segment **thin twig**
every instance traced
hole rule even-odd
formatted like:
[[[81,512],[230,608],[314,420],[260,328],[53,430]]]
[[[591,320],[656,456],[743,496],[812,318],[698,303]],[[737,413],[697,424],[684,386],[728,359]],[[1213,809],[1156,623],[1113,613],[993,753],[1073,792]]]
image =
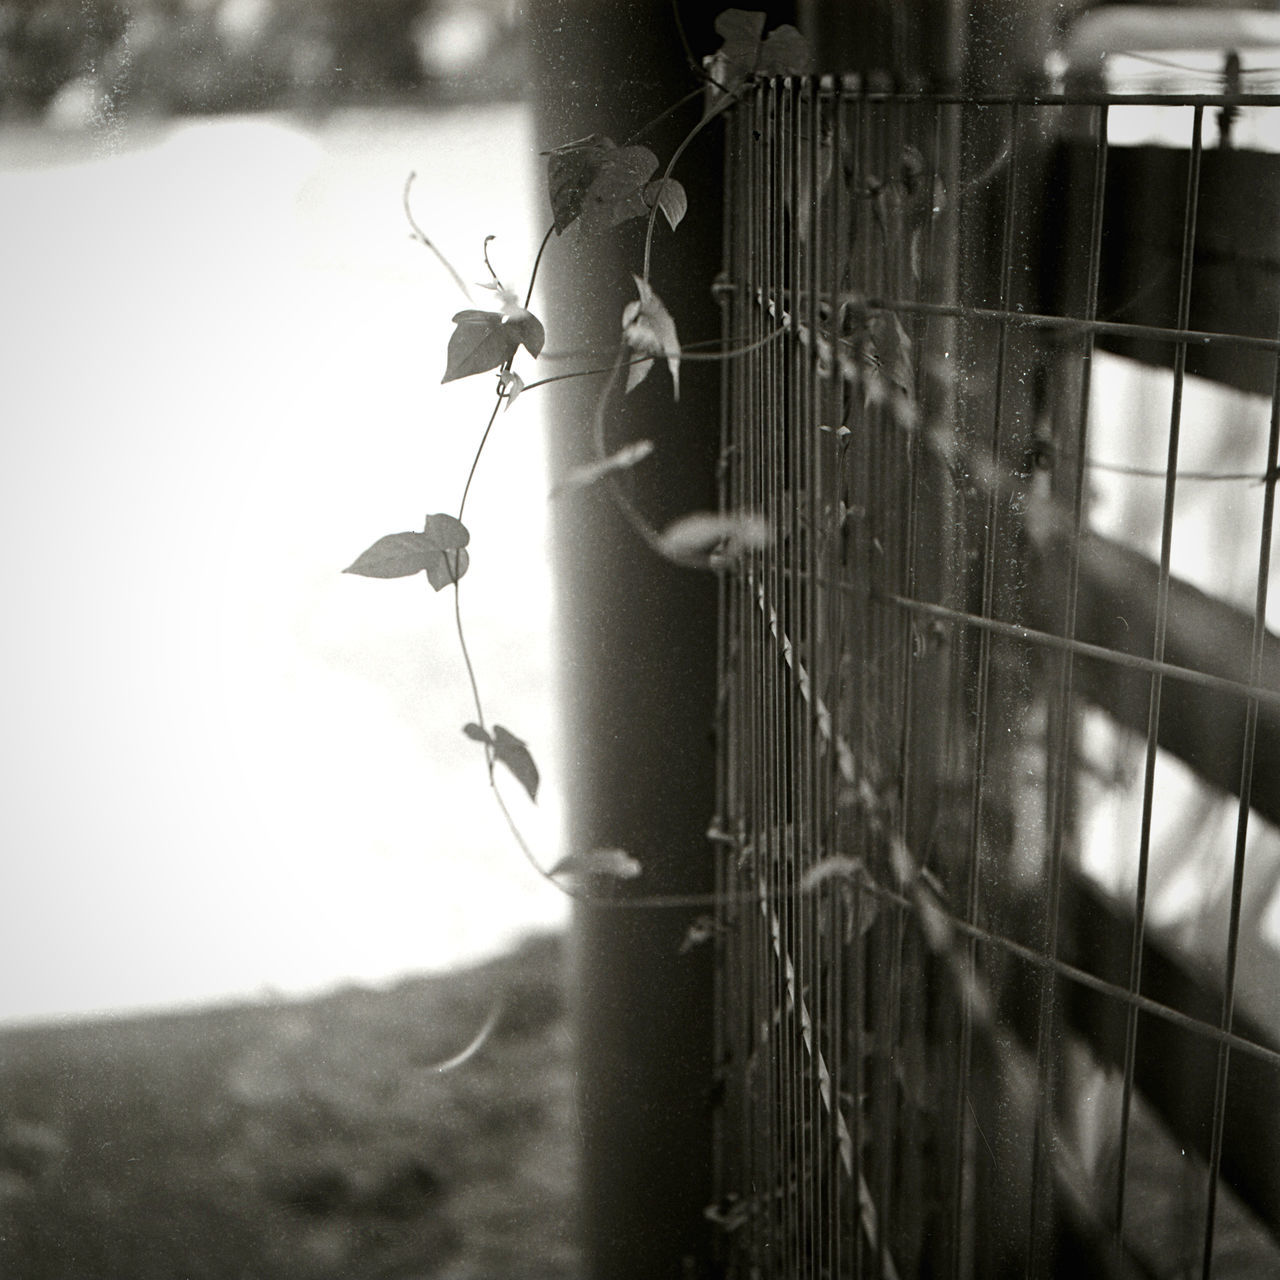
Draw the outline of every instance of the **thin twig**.
[[[525,310],[529,308],[536,279],[543,255],[555,230],[555,223],[553,222],[544,235],[534,262],[529,281],[524,304]]]
[[[454,282],[468,301],[474,301],[467,285],[448,259],[420,227],[413,216],[409,202],[410,189],[416,177],[416,172],[410,171],[406,179],[402,197],[403,208],[414,238],[431,251],[450,274]]]
[[[697,135],[714,119],[721,114],[735,101],[737,97],[725,97],[709,110],[685,137],[677,147],[665,169],[659,187],[669,179],[678,160]],[[656,200],[650,211],[647,227],[643,263],[643,277],[647,282],[650,272],[652,242],[656,219],[661,205]]]
[[[488,246],[497,237],[491,234],[485,236],[483,241],[482,252],[484,263],[489,272],[495,286],[501,287],[501,282],[490,262],[488,255]]]
[[[504,396],[500,389],[496,399],[494,407],[477,448],[470,467],[459,505],[458,520],[462,522],[468,496],[482,454],[504,400]],[[511,361],[509,358],[501,371],[505,373],[510,371]]]
[[[775,341],[789,330],[785,324],[759,338],[738,346],[725,346],[725,339],[708,339],[682,344],[680,356],[682,362],[717,362],[736,358],[755,352]],[[540,358],[543,363],[575,359],[605,359],[605,354],[593,351],[548,352],[544,350]],[[569,377],[598,372],[608,372],[612,366],[605,366],[558,375],[526,385],[526,390],[545,381],[562,380]],[[647,355],[638,355],[636,361],[653,358]]]

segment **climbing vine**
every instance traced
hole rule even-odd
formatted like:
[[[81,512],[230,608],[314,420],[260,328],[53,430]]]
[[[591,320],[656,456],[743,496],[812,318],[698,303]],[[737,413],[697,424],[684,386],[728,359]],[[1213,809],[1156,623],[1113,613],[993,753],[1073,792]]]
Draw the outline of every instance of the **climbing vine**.
[[[430,513],[421,530],[386,533],[360,554],[344,572],[372,578],[404,578],[423,574],[434,591],[452,590],[456,634],[470,689],[475,718],[461,726],[464,736],[481,747],[490,788],[521,851],[539,874],[573,897],[585,896],[600,879],[631,879],[641,874],[641,864],[622,848],[574,851],[546,869],[522,834],[496,783],[499,765],[536,802],[540,778],[533,751],[512,729],[488,718],[466,637],[460,584],[471,566],[465,510],[478,464],[500,416],[524,392],[564,378],[608,373],[595,413],[594,459],[566,475],[554,494],[603,484],[642,539],[655,553],[682,564],[712,566],[763,539],[763,526],[750,518],[693,511],[659,531],[610,481],[654,453],[652,441],[639,440],[607,453],[603,425],[624,374],[623,396],[635,390],[661,362],[670,377],[672,396],[677,399],[683,358],[731,358],[733,351],[706,350],[707,342],[682,347],[675,320],[650,282],[656,229],[660,216],[674,234],[689,211],[688,193],[673,173],[688,144],[759,78],[808,72],[810,51],[797,29],[784,25],[766,33],[764,13],[729,9],[715,20],[722,47],[691,66],[699,70],[700,86],[666,113],[701,100],[701,114],[659,172],[660,160],[650,148],[633,140],[620,144],[601,133],[566,142],[544,153],[551,219],[522,297],[501,280],[489,260],[487,237],[482,250],[494,306],[458,310],[445,355],[444,383],[490,373],[496,377],[494,402],[462,490],[456,513]],[[637,217],[648,219],[643,258],[634,277],[636,295],[622,306],[618,346],[610,363],[532,381],[515,366],[539,359],[546,344],[546,328],[530,307],[543,254],[563,235],[599,236]],[[469,302],[471,296],[459,273],[415,220],[410,205],[412,174],[404,190],[404,208],[413,238],[434,253]]]

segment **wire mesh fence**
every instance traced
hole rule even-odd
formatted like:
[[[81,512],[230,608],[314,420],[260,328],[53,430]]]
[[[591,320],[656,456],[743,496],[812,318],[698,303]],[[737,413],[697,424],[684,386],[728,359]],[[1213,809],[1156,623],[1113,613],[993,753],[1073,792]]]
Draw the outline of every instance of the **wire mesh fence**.
[[[731,119],[724,303],[726,331],[751,348],[726,374],[721,505],[763,519],[770,537],[722,579],[718,871],[718,1222],[730,1274],[743,1276],[1280,1275],[1280,954],[1274,897],[1280,857],[1280,642],[1268,627],[1280,419],[1280,145],[1280,97],[1111,95],[970,98],[870,92],[866,86],[799,80],[765,84]]]

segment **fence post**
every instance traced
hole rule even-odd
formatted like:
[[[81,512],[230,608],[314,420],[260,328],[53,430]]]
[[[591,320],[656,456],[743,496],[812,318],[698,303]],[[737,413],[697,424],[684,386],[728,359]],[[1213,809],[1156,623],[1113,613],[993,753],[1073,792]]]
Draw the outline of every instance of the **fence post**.
[[[704,894],[713,890],[713,861],[704,836],[713,813],[716,592],[712,576],[667,565],[644,547],[601,491],[587,491],[558,498],[552,513],[557,599],[558,703],[563,728],[568,848],[624,847],[642,863],[643,875],[615,895]],[[647,1280],[705,1274],[710,1268],[710,1229],[703,1214],[711,1195],[712,973],[707,947],[680,954],[680,944],[698,909],[578,905],[570,928],[578,1119],[581,1133],[581,1229],[586,1277]],[[540,149],[601,132],[620,144],[693,85],[667,0],[536,0],[530,6],[531,74]],[[680,401],[674,405],[666,369],[659,367],[622,405],[611,399],[607,425],[612,441],[651,438],[657,450],[632,476],[635,502],[658,526],[684,513],[715,509],[720,377],[717,365],[682,368]],[[593,238],[572,227],[547,250],[534,303],[548,326],[548,350],[592,351],[609,365],[642,259],[644,221],[639,219]],[[676,233],[657,227],[651,283],[679,324],[683,341],[719,336],[719,318],[710,290],[721,261],[722,150],[718,123],[695,140],[677,174],[688,190],[689,214]],[[606,379],[596,376],[548,388],[552,478],[591,457],[592,418]],[[663,122],[642,138],[664,164],[698,112],[694,105]],[[683,5],[690,44],[700,55],[718,46],[711,16]]]

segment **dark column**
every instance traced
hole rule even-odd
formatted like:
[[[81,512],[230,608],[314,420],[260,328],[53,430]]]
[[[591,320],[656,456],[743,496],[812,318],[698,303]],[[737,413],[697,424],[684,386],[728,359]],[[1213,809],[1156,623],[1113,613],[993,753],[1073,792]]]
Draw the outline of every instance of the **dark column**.
[[[622,846],[643,864],[640,879],[617,886],[617,898],[711,892],[714,862],[705,834],[713,814],[716,585],[710,574],[671,566],[646,549],[600,488],[559,498],[553,511],[558,607],[559,701],[567,743],[567,839],[572,851]],[[576,906],[572,935],[585,1275],[602,1280],[659,1280],[707,1272],[711,1230],[702,1213],[711,1199],[712,975],[707,947],[680,954],[680,944],[698,909]],[[619,143],[695,86],[667,0],[537,0],[531,6],[531,75],[542,148],[601,132]],[[639,437],[653,439],[657,452],[627,478],[636,505],[659,526],[684,513],[716,507],[720,372],[716,364],[685,364],[678,404],[663,366],[628,398],[612,397],[605,420],[611,447]],[[549,349],[599,352],[587,365],[609,364],[619,341],[622,307],[637,294],[631,273],[641,273],[645,223],[639,219],[593,238],[572,227],[548,249],[534,305],[546,323]],[[676,172],[689,193],[689,213],[676,232],[658,225],[650,282],[676,320],[682,342],[718,337],[720,320],[710,289],[721,262],[722,128],[717,122],[693,143]],[[607,379],[598,376],[550,387],[551,455],[555,476],[591,457],[592,419]],[[642,137],[664,165],[701,110],[695,102]],[[717,48],[712,9],[682,4],[691,44],[699,55]]]

